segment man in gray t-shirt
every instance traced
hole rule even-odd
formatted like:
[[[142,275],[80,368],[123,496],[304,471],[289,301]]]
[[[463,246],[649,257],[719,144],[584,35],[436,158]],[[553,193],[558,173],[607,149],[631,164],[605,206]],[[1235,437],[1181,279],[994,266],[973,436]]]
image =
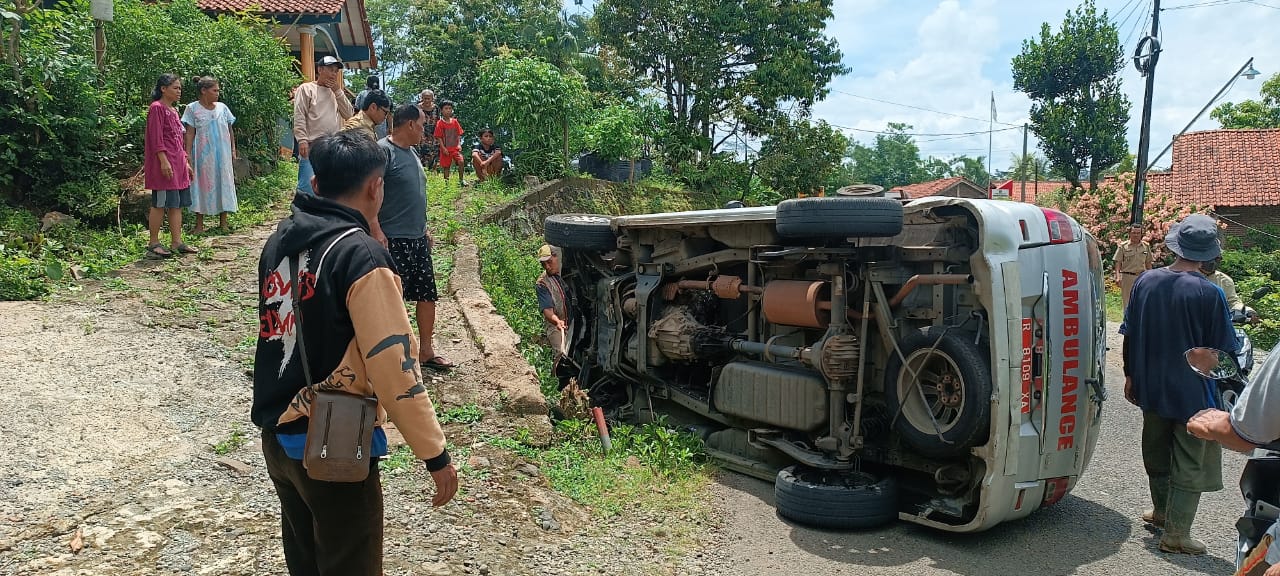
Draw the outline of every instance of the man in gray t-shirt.
[[[422,367],[438,370],[448,370],[455,365],[434,352],[433,338],[438,296],[431,254],[434,241],[427,230],[425,174],[421,162],[412,147],[422,143],[424,115],[415,104],[399,106],[394,112],[392,132],[377,143],[388,154],[384,177],[384,197],[378,218],[382,233],[374,236],[388,248],[400,277],[405,301],[414,302],[419,331],[420,362]]]
[[[1280,346],[1269,354],[1265,363],[1254,373],[1251,382],[1247,385],[1230,413],[1219,410],[1203,410],[1192,417],[1187,425],[1188,432],[1203,439],[1215,441],[1232,450],[1247,453],[1256,447],[1280,440]]]

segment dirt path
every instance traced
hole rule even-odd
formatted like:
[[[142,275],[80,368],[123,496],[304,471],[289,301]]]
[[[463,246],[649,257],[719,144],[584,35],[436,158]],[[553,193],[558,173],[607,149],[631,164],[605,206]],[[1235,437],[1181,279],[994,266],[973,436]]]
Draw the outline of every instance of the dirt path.
[[[255,429],[248,420],[255,324],[256,259],[272,225],[204,240],[200,255],[179,260],[139,262],[122,270],[117,278],[87,284],[48,303],[0,303],[0,350],[16,376],[0,389],[0,490],[0,575],[194,574],[253,575],[285,573],[278,538],[278,505],[265,473]],[[703,574],[700,557],[684,559],[663,540],[679,518],[649,518],[634,512],[603,520],[550,489],[542,473],[517,456],[486,444],[486,437],[512,434],[517,425],[493,411],[499,394],[488,384],[482,355],[469,338],[456,302],[440,301],[437,342],[439,351],[460,365],[451,374],[431,378],[432,395],[443,408],[480,407],[481,421],[445,425],[461,474],[460,496],[443,509],[430,509],[426,492],[432,484],[420,465],[384,471],[387,574]]]

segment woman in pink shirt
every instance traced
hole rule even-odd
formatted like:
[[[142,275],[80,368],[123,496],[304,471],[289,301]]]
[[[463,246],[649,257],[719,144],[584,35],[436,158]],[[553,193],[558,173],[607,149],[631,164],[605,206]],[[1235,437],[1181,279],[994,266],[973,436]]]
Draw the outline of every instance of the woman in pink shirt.
[[[178,75],[165,73],[158,78],[147,115],[144,145],[144,186],[152,191],[152,206],[149,213],[150,241],[147,250],[150,257],[167,258],[175,253],[196,253],[195,249],[184,243],[181,238],[182,224],[182,209],[191,205],[190,186],[192,172],[183,141],[185,131],[175,107],[182,94],[182,80]],[[171,238],[171,248],[167,249],[159,242],[159,230],[166,211],[167,212]]]

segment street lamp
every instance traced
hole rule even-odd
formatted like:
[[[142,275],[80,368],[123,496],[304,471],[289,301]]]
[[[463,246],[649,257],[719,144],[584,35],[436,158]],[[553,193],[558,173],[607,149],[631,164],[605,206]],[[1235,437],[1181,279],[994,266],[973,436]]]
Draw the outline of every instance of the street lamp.
[[[1252,66],[1254,60],[1251,56],[1246,62],[1227,82],[1218,92],[1195,116],[1184,128],[1171,138],[1169,143],[1145,168],[1149,170],[1170,150],[1173,145],[1174,141],[1189,129],[1212,106],[1225,94],[1238,79],[1242,77],[1251,80],[1262,74]]]

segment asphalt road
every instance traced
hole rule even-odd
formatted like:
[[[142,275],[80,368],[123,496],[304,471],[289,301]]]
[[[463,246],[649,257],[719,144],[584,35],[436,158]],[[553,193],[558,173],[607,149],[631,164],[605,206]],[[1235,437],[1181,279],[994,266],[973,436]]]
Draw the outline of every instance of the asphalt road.
[[[1123,400],[1118,341],[1114,341],[1108,359],[1107,386],[1110,400],[1105,403],[1101,437],[1089,468],[1068,498],[1025,519],[1006,523],[979,534],[950,534],[901,521],[881,529],[863,532],[826,532],[809,529],[779,518],[773,507],[772,484],[737,474],[725,473],[715,491],[725,518],[720,566],[711,573],[748,576],[785,575],[821,576],[839,574],[877,575],[1052,576],[1073,574],[1092,575],[1187,574],[1229,575],[1234,573],[1234,523],[1243,506],[1236,486],[1245,458],[1239,454],[1224,450],[1224,491],[1203,495],[1193,534],[1209,546],[1209,554],[1198,557],[1160,553],[1157,548],[1159,535],[1146,527],[1138,516],[1151,504],[1138,441],[1141,424],[1140,410]]]

